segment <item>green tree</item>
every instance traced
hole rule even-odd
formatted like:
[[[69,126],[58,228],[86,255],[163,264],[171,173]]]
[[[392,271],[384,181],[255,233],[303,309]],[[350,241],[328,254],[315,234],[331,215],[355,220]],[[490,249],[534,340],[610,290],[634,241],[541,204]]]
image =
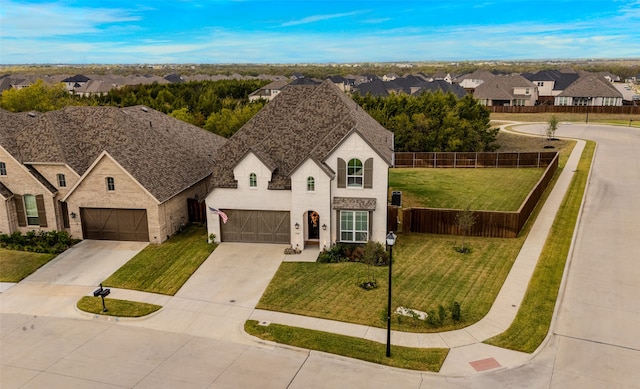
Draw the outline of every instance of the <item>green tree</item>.
[[[558,120],[556,116],[552,115],[549,120],[546,129],[547,140],[551,140],[555,137],[555,133],[558,127]]]
[[[32,85],[26,88],[18,89],[11,89],[4,91],[0,97],[0,107],[11,112],[16,112],[35,111],[44,112],[63,108],[68,105],[78,105],[82,104],[80,99],[74,99],[68,92],[62,83],[49,86],[39,79]]]

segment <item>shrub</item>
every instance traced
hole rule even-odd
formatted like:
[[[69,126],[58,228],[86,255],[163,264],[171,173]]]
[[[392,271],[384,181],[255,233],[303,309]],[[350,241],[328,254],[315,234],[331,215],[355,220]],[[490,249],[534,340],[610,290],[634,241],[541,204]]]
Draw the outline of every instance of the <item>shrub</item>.
[[[461,318],[461,311],[460,304],[456,301],[452,304],[451,309],[451,317],[454,322],[459,322]]]
[[[27,251],[41,253],[49,253],[56,254],[64,251],[79,241],[70,237],[66,231],[41,231],[37,233],[34,231],[29,231],[23,235],[20,231],[16,231],[10,235],[4,234],[0,234],[0,247],[15,250]]]

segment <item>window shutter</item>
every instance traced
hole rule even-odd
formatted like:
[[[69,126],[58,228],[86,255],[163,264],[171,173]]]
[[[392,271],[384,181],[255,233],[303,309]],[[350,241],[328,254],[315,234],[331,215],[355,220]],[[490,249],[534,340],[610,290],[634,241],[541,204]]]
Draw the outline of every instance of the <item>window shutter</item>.
[[[338,158],[338,162],[337,166],[338,172],[338,183],[337,187],[340,188],[345,188],[346,186],[346,163],[344,159]]]
[[[38,214],[39,222],[40,227],[47,227],[46,213],[43,195],[36,195],[36,202],[38,210]]]
[[[21,227],[25,227],[27,225],[25,212],[23,200],[21,195],[14,194],[14,198],[15,204],[17,217],[18,221],[18,225]]]
[[[372,188],[373,180],[373,158],[370,158],[365,161],[364,168],[364,188]]]

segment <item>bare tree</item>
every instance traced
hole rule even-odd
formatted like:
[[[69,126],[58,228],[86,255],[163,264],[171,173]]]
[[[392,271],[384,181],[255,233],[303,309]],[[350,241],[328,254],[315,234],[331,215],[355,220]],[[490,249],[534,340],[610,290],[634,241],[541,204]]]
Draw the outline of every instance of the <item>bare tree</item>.
[[[548,140],[551,140],[555,138],[555,133],[558,127],[558,120],[555,115],[552,115],[549,120],[546,129],[546,135]]]
[[[463,253],[467,253],[471,251],[471,247],[467,243],[465,238],[470,230],[475,224],[477,220],[477,217],[472,210],[468,207],[464,210],[457,213],[455,219],[456,224],[463,234],[461,247],[456,247],[456,251]]]

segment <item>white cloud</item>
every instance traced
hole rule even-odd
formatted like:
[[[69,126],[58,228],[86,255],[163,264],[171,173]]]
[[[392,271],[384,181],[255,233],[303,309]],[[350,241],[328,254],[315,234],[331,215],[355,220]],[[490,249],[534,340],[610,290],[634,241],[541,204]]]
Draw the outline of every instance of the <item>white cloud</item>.
[[[352,12],[321,15],[316,15],[310,16],[297,20],[285,22],[280,25],[282,27],[287,27],[291,26],[307,24],[322,21],[352,16],[359,14],[361,12],[356,11]]]

